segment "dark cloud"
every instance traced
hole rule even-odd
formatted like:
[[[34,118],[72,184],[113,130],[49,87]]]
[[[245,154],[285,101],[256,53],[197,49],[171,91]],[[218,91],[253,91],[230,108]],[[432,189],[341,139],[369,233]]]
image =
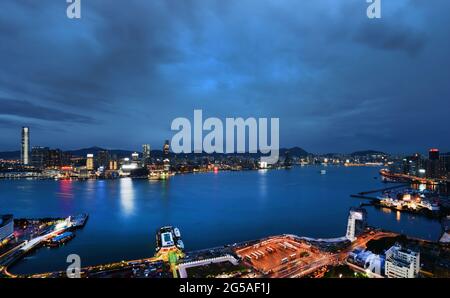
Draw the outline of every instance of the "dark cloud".
[[[422,50],[426,43],[426,35],[411,28],[400,26],[388,26],[384,24],[365,24],[359,28],[354,37],[354,40],[358,42],[377,49],[403,51],[411,55],[415,55]]]
[[[76,114],[52,108],[37,105],[27,101],[19,100],[15,100],[0,98],[0,115],[7,116],[16,116],[25,118],[29,118],[48,121],[65,122],[94,123],[94,120],[90,117]]]
[[[35,1],[3,0],[0,11],[0,114],[5,115],[0,126],[0,134],[9,138],[0,144],[7,149],[17,149],[18,143],[16,136],[23,120],[33,127],[33,141],[42,145],[71,148],[94,145],[135,149],[142,143],[150,143],[157,148],[172,135],[170,124],[175,117],[192,117],[193,108],[202,108],[206,116],[225,117],[279,117],[281,122],[281,142],[283,146],[303,146],[313,151],[352,151],[356,149],[374,148],[390,151],[407,151],[424,150],[430,145],[449,149],[448,139],[441,137],[450,123],[445,113],[449,108],[450,61],[447,56],[450,50],[448,10],[450,2],[435,0],[429,2],[409,0],[383,1],[382,20],[369,20],[366,16],[367,2],[359,0],[301,0],[229,0],[157,0],[149,1],[133,0],[121,2],[98,0],[82,1],[82,20],[68,20],[65,14],[66,2],[50,0]]]

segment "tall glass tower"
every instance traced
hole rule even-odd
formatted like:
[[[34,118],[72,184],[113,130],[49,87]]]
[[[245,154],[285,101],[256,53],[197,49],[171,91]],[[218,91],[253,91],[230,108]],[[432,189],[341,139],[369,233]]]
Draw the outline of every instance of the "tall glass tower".
[[[22,164],[27,165],[29,165],[30,164],[30,160],[29,156],[30,152],[30,147],[29,132],[29,128],[27,127],[22,127],[22,132],[21,151],[21,158]]]

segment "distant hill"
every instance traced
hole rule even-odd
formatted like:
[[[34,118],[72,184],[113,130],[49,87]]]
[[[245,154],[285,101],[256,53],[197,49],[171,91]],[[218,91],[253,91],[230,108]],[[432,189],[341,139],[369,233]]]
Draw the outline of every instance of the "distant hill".
[[[351,156],[362,156],[379,155],[388,155],[385,153],[380,151],[370,150],[365,150],[361,151],[358,151],[351,153]]]
[[[116,149],[107,149],[97,146],[93,146],[95,147],[84,148],[73,150],[64,151],[74,156],[79,157],[84,157],[88,154],[92,154],[97,155],[99,151],[108,151],[112,155],[117,155],[118,158],[129,157],[135,151]],[[284,156],[288,152],[291,157],[305,157],[309,155],[309,153],[303,149],[299,147],[294,147],[290,148],[280,148],[280,156]],[[7,152],[0,152],[0,158],[7,159],[20,159],[20,151],[11,151]],[[162,150],[151,150],[151,156],[158,158],[163,156]],[[180,155],[189,157],[207,155],[206,153],[198,154],[191,153],[189,154],[180,154]],[[246,154],[236,154],[239,155],[250,155],[256,157],[262,156],[260,153],[252,154],[244,153]],[[230,155],[228,154],[217,154],[215,153],[211,156],[224,155]],[[143,153],[138,151],[139,155]]]
[[[288,150],[290,156],[295,157],[305,157],[309,155],[309,153],[303,149],[299,147],[293,147],[291,148],[284,148],[280,149],[280,156],[281,156],[285,155]]]

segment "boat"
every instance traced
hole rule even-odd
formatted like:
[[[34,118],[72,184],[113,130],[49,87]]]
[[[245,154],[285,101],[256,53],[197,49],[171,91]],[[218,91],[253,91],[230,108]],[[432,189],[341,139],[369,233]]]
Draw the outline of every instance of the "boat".
[[[320,174],[325,175],[326,174],[326,170],[322,170],[321,169]]]
[[[177,247],[179,247],[182,251],[184,248],[184,244],[182,240],[181,239],[177,241]]]
[[[174,233],[176,237],[181,238],[181,234],[179,229],[178,228],[174,228]]]

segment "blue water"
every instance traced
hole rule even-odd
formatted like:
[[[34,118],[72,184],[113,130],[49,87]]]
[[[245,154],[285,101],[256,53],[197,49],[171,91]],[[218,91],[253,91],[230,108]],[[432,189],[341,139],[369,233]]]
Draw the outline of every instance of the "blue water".
[[[298,167],[290,170],[227,172],[178,175],[167,181],[154,181],[125,179],[100,181],[0,180],[0,213],[12,213],[17,217],[58,217],[87,212],[90,216],[85,228],[76,232],[76,237],[64,246],[56,249],[43,248],[20,262],[10,270],[16,273],[32,273],[66,269],[66,256],[72,253],[80,254],[82,266],[153,256],[155,249],[155,231],[163,225],[174,225],[180,228],[187,251],[229,244],[276,234],[289,233],[313,237],[337,237],[345,234],[348,209],[352,206],[357,206],[363,201],[349,197],[350,194],[387,186],[378,180],[378,168],[364,167],[327,167],[327,175],[320,175],[320,167]],[[434,240],[438,239],[441,231],[439,222],[408,214],[384,211],[368,207],[368,219],[370,225],[418,237]]]

